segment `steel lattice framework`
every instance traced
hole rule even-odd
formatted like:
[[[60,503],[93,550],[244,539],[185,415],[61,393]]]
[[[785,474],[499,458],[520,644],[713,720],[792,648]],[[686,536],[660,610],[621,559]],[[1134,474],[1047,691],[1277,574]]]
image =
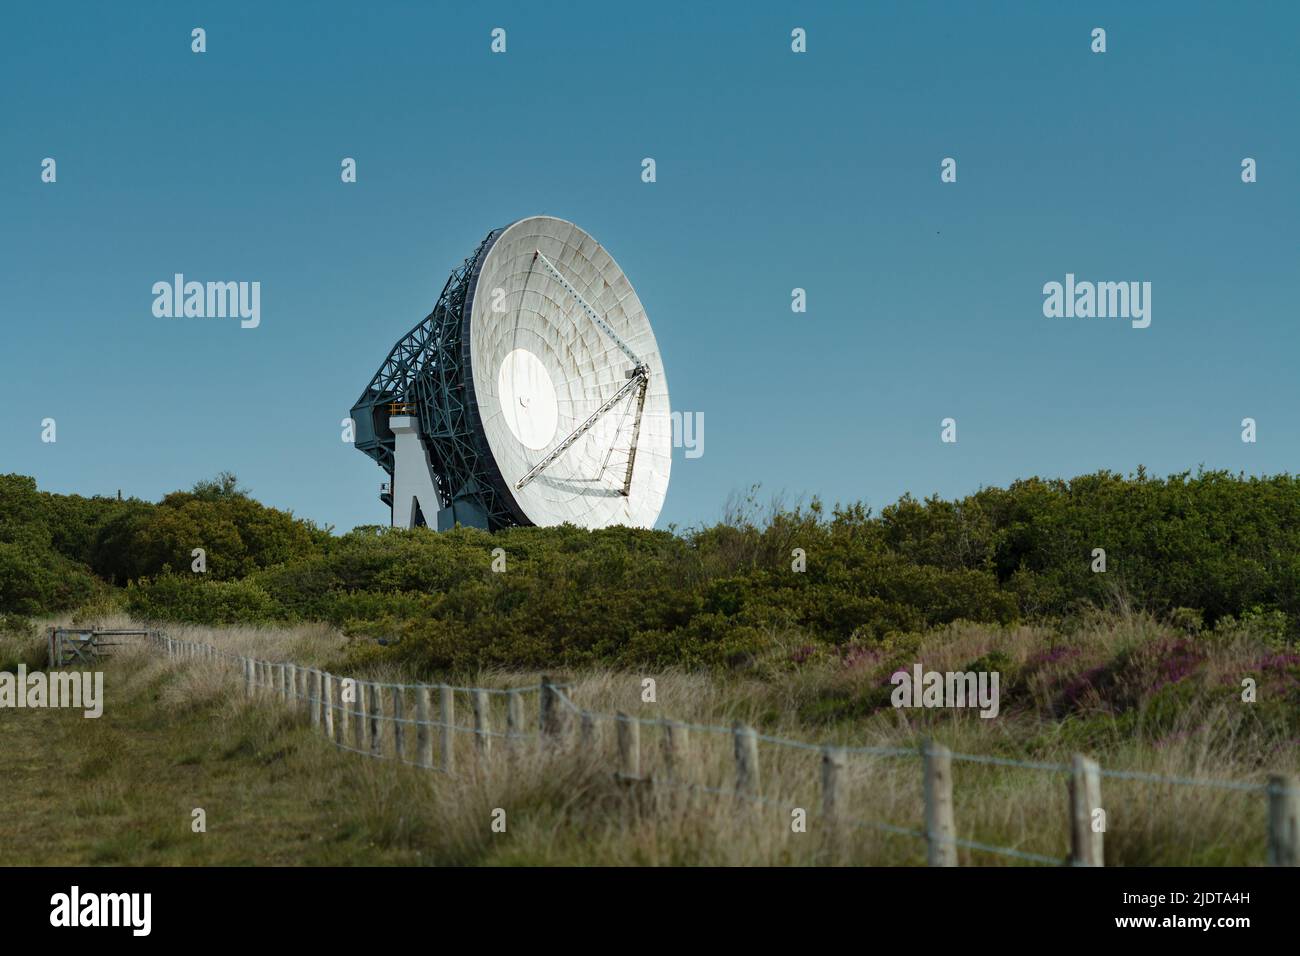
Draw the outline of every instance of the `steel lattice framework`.
[[[503,479],[485,443],[467,370],[470,364],[469,322],[479,270],[492,246],[505,229],[490,232],[471,256],[451,274],[432,312],[406,334],[394,346],[352,409],[356,448],[376,460],[392,477],[394,469],[394,436],[388,424],[391,404],[407,404],[417,416],[442,508],[457,502],[467,502],[484,514],[489,531],[527,522],[507,494],[502,494]]]

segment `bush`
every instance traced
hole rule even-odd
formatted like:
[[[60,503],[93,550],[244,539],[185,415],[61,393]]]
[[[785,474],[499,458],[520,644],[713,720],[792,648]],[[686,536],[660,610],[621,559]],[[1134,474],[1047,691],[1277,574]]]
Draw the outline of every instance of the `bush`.
[[[1198,641],[1246,632],[1276,648],[1294,643],[1300,631],[1300,479],[1286,475],[1253,479],[1215,471],[1153,479],[1140,470],[1131,478],[1104,471],[1066,481],[1031,478],[954,501],[905,497],[875,515],[865,505],[774,507],[761,516],[752,498],[731,508],[726,521],[682,534],[638,529],[516,528],[503,531],[360,528],[340,537],[253,501],[228,474],[151,503],[40,496],[31,480],[11,475],[0,487],[0,608],[30,613],[81,603],[95,586],[78,555],[114,581],[139,580],[128,592],[130,610],[148,617],[196,621],[324,620],[356,636],[395,639],[380,655],[399,656],[425,669],[660,664],[746,666],[778,643],[858,650],[961,620],[999,625],[1085,616],[1089,609],[1109,605],[1156,614]],[[208,574],[188,573],[193,547],[207,548]],[[1106,550],[1106,572],[1093,572],[1094,549]]]
[[[285,512],[262,505],[237,486],[235,477],[225,472],[214,481],[200,482],[191,491],[168,494],[158,505],[120,509],[101,526],[91,550],[95,571],[103,577],[120,583],[165,573],[191,570],[194,548],[204,549],[207,574],[211,580],[231,581],[285,562],[303,560],[318,552],[330,538],[327,531]]]
[[[48,518],[34,480],[25,476],[0,475],[0,613],[39,615],[74,607],[95,595],[102,587],[88,569],[58,552],[54,547]]]
[[[125,597],[126,611],[135,618],[145,621],[175,621],[208,625],[247,623],[267,623],[286,619],[284,611],[258,584],[247,581],[226,582],[206,579],[198,575],[186,576],[169,574],[128,584]]]

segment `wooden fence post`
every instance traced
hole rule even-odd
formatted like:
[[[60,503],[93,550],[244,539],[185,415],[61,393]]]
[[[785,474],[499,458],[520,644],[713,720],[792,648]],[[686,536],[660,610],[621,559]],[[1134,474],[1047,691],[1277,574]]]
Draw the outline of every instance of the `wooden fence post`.
[[[290,663],[285,665],[286,670],[285,685],[285,698],[292,705],[296,705],[298,697],[298,669],[296,664]]]
[[[321,670],[320,689],[317,705],[319,707],[322,732],[326,737],[333,738],[334,711],[333,704],[333,684],[332,675]]]
[[[334,741],[340,745],[345,745],[348,738],[349,724],[349,709],[351,705],[344,700],[345,678],[339,678],[333,681],[335,688],[334,694],[337,708],[335,713],[334,732]]]
[[[254,695],[255,684],[254,669],[254,663],[252,659],[247,657],[242,658],[244,670],[247,697],[252,698]]]
[[[356,701],[354,705],[353,740],[354,748],[359,752],[364,753],[368,750],[366,736],[369,729],[369,720],[367,704],[367,686],[364,682],[358,681],[354,684]]]
[[[760,783],[757,738],[755,730],[751,727],[737,721],[733,726],[734,751],[736,763],[736,794],[750,797],[757,796],[760,790]]]
[[[439,689],[439,717],[441,740],[441,758],[442,770],[449,774],[454,773],[454,734],[455,714],[454,691],[450,686],[441,685]]]
[[[1071,809],[1071,863],[1075,866],[1104,866],[1104,834],[1093,829],[1092,814],[1101,808],[1101,780],[1099,763],[1081,754],[1074,754],[1072,761],[1072,768],[1069,789]]]
[[[1269,777],[1269,824],[1268,863],[1272,866],[1300,867],[1300,775],[1274,775]]]
[[[474,689],[471,693],[471,701],[475,734],[475,744],[476,752],[480,759],[486,759],[490,754],[490,714],[488,694],[484,689]]]
[[[542,676],[541,683],[539,721],[542,735],[558,742],[565,734],[568,726],[568,715],[559,697],[559,692],[548,676]]]
[[[405,763],[405,740],[403,688],[399,685],[392,688],[393,720],[393,737],[396,761]]]
[[[519,737],[522,733],[523,721],[523,702],[519,693],[512,689],[507,696],[507,744],[512,753],[517,753],[521,744]]]
[[[551,733],[551,714],[554,704],[549,677],[543,675],[540,680],[539,701],[539,726],[540,734],[544,738]]]
[[[335,739],[334,723],[335,719],[333,678],[329,672],[322,672],[320,676],[320,686],[319,701],[321,726],[324,736],[331,740]]]
[[[433,742],[430,725],[431,717],[431,689],[426,686],[420,686],[416,688],[417,760],[418,765],[424,768],[433,768]]]
[[[369,744],[370,754],[375,757],[381,756],[383,747],[383,707],[382,688],[374,683],[368,683],[368,706],[367,710],[369,734]]]
[[[307,704],[310,715],[310,723],[313,729],[320,728],[322,719],[322,711],[320,706],[321,694],[321,671],[312,668],[307,674]]]
[[[822,798],[822,813],[827,821],[832,821],[836,818],[842,772],[846,764],[846,754],[843,749],[827,746],[822,749],[821,776]]]
[[[671,720],[662,721],[663,734],[662,738],[663,752],[666,774],[669,779],[676,780],[683,772],[687,766],[689,742],[688,731],[684,724]]]
[[[616,717],[617,738],[619,758],[619,777],[624,780],[639,780],[641,776],[640,753],[640,724],[626,713],[618,710]]]
[[[953,812],[952,791],[951,754],[949,749],[928,739],[923,743],[924,779],[925,830],[927,842],[927,863],[932,866],[958,866],[958,860]]]

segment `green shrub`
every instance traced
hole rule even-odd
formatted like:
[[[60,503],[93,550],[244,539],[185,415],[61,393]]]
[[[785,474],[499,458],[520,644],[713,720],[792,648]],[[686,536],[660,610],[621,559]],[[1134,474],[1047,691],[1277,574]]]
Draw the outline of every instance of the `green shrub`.
[[[252,500],[229,474],[151,503],[40,494],[29,477],[0,477],[0,610],[32,614],[78,606],[103,591],[85,564],[113,583],[137,582],[126,591],[129,612],[149,618],[210,622],[318,619],[336,624],[368,648],[367,638],[393,638],[395,643],[372,653],[401,657],[427,669],[662,664],[748,668],[786,640],[833,649],[877,646],[961,620],[1006,626],[1021,621],[1085,619],[1092,609],[1113,605],[1166,618],[1192,640],[1228,640],[1242,635],[1282,649],[1300,636],[1300,479],[1287,475],[1255,479],[1212,471],[1154,479],[1140,469],[1131,477],[1104,471],[1066,481],[1031,478],[954,500],[902,498],[876,515],[863,504],[758,509],[753,496],[730,510],[727,521],[682,533],[637,529],[515,528],[502,531],[359,528],[341,537]],[[208,574],[189,573],[194,547],[206,549]],[[1106,550],[1106,572],[1093,571],[1094,549]]]
[[[38,615],[71,608],[88,600],[103,588],[88,569],[56,550],[41,496],[33,479],[16,475],[0,475],[0,613]]]
[[[214,581],[198,575],[187,576],[169,574],[153,579],[146,579],[128,585],[125,596],[125,608],[133,617],[146,621],[172,621],[210,625],[248,623],[265,623],[287,619],[284,610],[257,584],[247,581]]]

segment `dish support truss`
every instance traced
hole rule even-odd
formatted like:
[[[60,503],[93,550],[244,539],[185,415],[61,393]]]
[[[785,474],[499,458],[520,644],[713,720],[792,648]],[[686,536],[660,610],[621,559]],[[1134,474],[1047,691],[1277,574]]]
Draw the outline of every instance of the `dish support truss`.
[[[395,437],[388,420],[394,413],[415,415],[440,503],[435,527],[446,531],[456,523],[491,530],[528,523],[503,490],[504,482],[482,435],[470,377],[470,346],[468,336],[473,294],[483,262],[504,228],[493,230],[449,278],[432,312],[398,341],[352,408],[351,416],[355,424],[355,447],[372,458],[393,477]],[[386,489],[380,498],[393,507],[391,491]],[[416,524],[435,524],[422,514],[417,516]]]

